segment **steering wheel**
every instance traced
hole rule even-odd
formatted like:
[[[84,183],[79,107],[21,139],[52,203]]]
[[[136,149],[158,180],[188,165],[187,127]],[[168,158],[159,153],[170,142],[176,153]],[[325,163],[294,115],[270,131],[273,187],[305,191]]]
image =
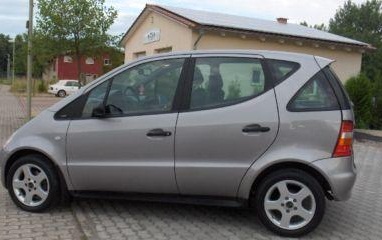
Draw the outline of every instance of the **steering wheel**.
[[[138,92],[131,86],[127,86],[124,91],[124,95],[129,97],[133,97],[134,99],[134,101],[139,102],[140,100]]]

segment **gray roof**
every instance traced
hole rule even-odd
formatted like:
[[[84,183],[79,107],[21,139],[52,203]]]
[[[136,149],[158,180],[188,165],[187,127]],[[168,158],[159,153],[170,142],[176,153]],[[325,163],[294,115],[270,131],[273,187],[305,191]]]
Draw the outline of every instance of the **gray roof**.
[[[159,5],[159,7],[174,13],[199,24],[218,27],[229,28],[267,33],[283,35],[306,38],[310,39],[328,41],[348,44],[365,46],[369,46],[369,44],[323,31],[300,25],[291,23],[283,24],[276,21],[265,20],[241,16],[220,13],[174,7]]]

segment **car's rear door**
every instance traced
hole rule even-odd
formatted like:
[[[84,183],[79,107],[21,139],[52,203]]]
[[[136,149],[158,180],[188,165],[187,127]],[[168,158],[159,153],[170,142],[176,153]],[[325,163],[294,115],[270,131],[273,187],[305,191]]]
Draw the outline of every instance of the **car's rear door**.
[[[262,155],[273,142],[277,134],[279,122],[277,106],[271,78],[262,57],[257,55],[193,55],[193,73],[190,73],[188,84],[188,93],[185,93],[185,110],[179,113],[176,129],[175,152],[175,166],[177,183],[181,193],[187,195],[201,195],[235,197],[240,183],[244,175],[253,162]]]

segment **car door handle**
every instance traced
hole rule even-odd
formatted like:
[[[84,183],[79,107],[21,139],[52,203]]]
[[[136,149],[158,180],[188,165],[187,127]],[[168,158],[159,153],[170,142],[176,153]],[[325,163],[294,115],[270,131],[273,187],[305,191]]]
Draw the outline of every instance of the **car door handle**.
[[[253,124],[245,126],[242,130],[242,132],[246,133],[253,132],[266,132],[270,131],[270,128],[268,127],[262,127],[261,125],[257,124]]]
[[[159,129],[160,128],[156,129],[153,129],[149,131],[146,135],[149,137],[161,137],[159,136],[166,137],[171,136],[172,133],[169,131],[164,131],[163,129]]]

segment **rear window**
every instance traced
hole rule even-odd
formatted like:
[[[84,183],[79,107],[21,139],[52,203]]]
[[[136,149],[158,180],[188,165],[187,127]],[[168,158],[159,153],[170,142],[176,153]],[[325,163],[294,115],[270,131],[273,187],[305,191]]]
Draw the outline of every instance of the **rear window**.
[[[322,70],[330,82],[338,98],[341,108],[341,109],[346,110],[351,109],[350,99],[341,82],[338,77],[335,73],[334,70],[329,67],[327,67]]]
[[[322,71],[320,71],[309,80],[296,94],[289,103],[287,107],[288,110],[293,112],[310,111],[321,111],[340,110],[340,108],[338,100],[331,85]]]
[[[276,85],[280,83],[284,80],[288,78],[300,68],[300,64],[295,62],[286,61],[280,60],[269,59],[268,62],[274,80]]]

